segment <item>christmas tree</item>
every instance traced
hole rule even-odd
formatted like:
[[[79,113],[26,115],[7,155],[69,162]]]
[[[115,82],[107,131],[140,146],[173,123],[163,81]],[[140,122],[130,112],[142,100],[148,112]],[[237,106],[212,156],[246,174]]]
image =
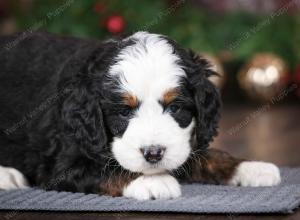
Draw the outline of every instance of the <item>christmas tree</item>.
[[[221,2],[216,0],[209,1],[201,0],[188,1],[184,0],[64,0],[32,0],[22,4],[20,0],[13,0],[0,7],[0,14],[8,16],[4,8],[9,9],[17,30],[24,30],[28,31],[43,30],[72,36],[102,39],[115,35],[140,31],[149,31],[167,35],[185,47],[200,53],[208,53],[219,57],[224,64],[228,74],[232,72],[236,75],[239,67],[257,53],[266,52],[274,54],[282,58],[287,64],[288,70],[296,75],[300,71],[295,71],[300,59],[300,17],[298,1],[292,0],[271,0],[267,3],[257,0],[249,1],[227,0]]]

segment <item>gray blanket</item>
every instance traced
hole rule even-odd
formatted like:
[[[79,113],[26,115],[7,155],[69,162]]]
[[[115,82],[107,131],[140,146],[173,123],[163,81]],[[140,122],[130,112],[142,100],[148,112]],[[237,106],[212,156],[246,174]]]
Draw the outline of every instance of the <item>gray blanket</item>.
[[[100,196],[93,194],[85,195],[81,193],[75,193],[48,191],[48,192],[37,189],[31,189],[0,192],[0,210],[12,210],[11,215],[16,215],[19,210],[68,211],[104,211],[108,212],[119,211],[138,211],[161,212],[209,213],[286,213],[290,212],[300,205],[300,168],[282,168],[281,171],[283,179],[282,183],[278,186],[272,187],[259,187],[255,188],[249,187],[241,187],[221,186],[192,184],[183,186],[183,196],[177,199],[167,200],[138,201],[133,199],[121,198],[114,198],[107,196]]]

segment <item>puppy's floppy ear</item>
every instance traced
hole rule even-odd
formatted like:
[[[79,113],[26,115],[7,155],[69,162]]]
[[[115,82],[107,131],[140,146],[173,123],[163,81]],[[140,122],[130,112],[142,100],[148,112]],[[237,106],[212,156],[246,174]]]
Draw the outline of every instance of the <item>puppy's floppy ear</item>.
[[[97,156],[103,149],[107,144],[107,137],[104,123],[102,110],[100,104],[99,96],[98,92],[99,88],[100,80],[86,73],[87,74],[78,74],[69,89],[70,90],[61,104],[61,113],[60,111],[62,122],[61,128],[63,131],[65,146],[71,146],[73,150],[82,152],[89,157]]]
[[[202,58],[191,51],[189,51],[189,56],[190,60],[187,71],[188,75],[189,81],[192,87],[194,97],[194,101],[196,106],[196,129],[195,129],[197,140],[198,147],[204,148],[208,147],[209,143],[217,133],[218,123],[220,116],[221,101],[219,93],[214,85],[209,81],[208,77],[217,74],[212,70],[208,61]]]
[[[102,83],[109,68],[109,66],[115,61],[111,58],[116,56],[120,49],[132,42],[129,41],[123,42],[119,40],[111,40],[113,41],[108,41],[102,44],[91,53],[81,68],[80,71],[72,80],[70,92],[62,103],[61,110],[61,116],[63,123],[63,133],[68,146],[74,146],[89,156],[96,155],[100,156],[100,151],[107,147],[108,138],[107,135],[100,102],[102,91]]]

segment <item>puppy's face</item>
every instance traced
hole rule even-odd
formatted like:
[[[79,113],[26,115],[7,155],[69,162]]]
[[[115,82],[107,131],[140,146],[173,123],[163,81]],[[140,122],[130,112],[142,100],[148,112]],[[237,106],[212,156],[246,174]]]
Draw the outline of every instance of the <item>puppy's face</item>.
[[[196,121],[195,116],[196,109],[193,92],[188,83],[186,72],[180,64],[182,59],[175,53],[172,45],[165,39],[158,35],[140,32],[127,39],[128,40],[133,40],[133,43],[121,50],[116,59],[116,62],[110,67],[103,86],[107,88],[102,103],[106,124],[113,137],[111,144],[112,151],[115,158],[121,166],[133,172],[141,172],[147,174],[151,174],[176,169],[186,161],[191,152],[191,140]]]

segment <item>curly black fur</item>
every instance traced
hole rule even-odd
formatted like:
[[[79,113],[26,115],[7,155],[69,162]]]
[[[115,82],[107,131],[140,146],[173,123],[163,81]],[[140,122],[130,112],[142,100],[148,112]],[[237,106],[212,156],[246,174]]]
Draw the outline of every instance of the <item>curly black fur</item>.
[[[0,140],[0,165],[14,167],[24,173],[32,185],[36,185],[48,189],[87,192],[102,193],[100,185],[113,175],[121,175],[124,171],[112,157],[109,144],[114,136],[121,135],[126,128],[126,121],[120,121],[109,114],[116,110],[113,105],[121,98],[111,92],[116,82],[109,80],[105,74],[110,66],[115,62],[114,58],[121,50],[133,42],[125,43],[117,39],[101,43],[97,41],[79,39],[67,37],[59,37],[46,33],[27,33],[26,37],[22,34],[0,38],[0,44],[0,127],[1,131]],[[181,59],[181,63],[188,77],[183,82],[188,93],[192,94],[197,123],[196,127],[197,147],[205,149],[217,132],[217,123],[219,118],[220,98],[216,89],[207,78],[213,74],[205,60],[197,57],[191,52],[181,49],[175,42],[168,40],[174,47],[174,51]],[[14,42],[14,47],[6,47]],[[127,175],[131,175],[127,170]]]

